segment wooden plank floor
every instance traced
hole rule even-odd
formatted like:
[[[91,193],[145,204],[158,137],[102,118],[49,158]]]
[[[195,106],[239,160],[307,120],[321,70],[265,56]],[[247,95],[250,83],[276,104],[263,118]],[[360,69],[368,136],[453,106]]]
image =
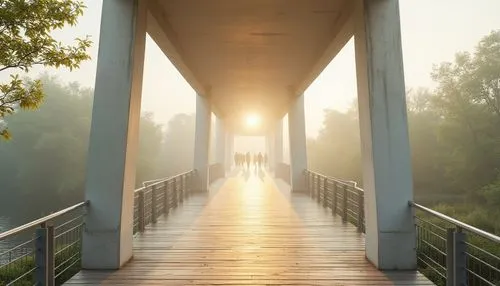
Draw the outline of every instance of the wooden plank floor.
[[[433,285],[417,272],[379,272],[364,258],[364,240],[354,227],[344,224],[305,195],[291,195],[288,191],[278,187],[274,181],[262,173],[258,175],[239,173],[230,178],[220,187],[209,194],[192,197],[181,206],[135,239],[133,260],[119,271],[82,271],[69,281],[67,285]]]

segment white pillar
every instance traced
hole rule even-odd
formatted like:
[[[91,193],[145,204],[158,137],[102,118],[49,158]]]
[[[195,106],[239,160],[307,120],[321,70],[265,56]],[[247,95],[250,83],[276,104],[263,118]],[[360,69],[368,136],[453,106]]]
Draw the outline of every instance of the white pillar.
[[[266,150],[265,153],[267,155],[268,161],[268,166],[265,166],[270,169],[270,166],[273,165],[269,162],[273,162],[273,141],[273,137],[271,133],[272,132],[267,132],[266,136],[265,137]]]
[[[415,231],[412,212],[407,202],[413,199],[412,176],[407,121],[401,40],[399,8],[398,0],[364,0],[356,15],[355,44],[358,90],[358,97],[363,165],[363,183],[365,191],[366,247],[366,257],[380,269],[416,269]]]
[[[141,1],[107,0],[103,2],[97,70],[87,165],[85,195],[90,204],[85,220],[85,226],[83,235],[82,266],[86,269],[117,269],[127,262],[132,256],[134,190],[136,170],[136,160],[138,149],[138,138],[146,29],[146,10]]]
[[[195,170],[197,170],[200,181],[200,191],[208,191],[208,171],[209,163],[210,137],[211,115],[211,108],[207,99],[200,95],[197,95],[196,100],[196,117],[195,140],[194,160],[193,165]]]
[[[230,171],[231,170],[234,163],[234,134],[231,132],[226,131],[226,142],[225,157],[225,161],[226,171]]]
[[[274,160],[272,161],[274,165],[274,169],[276,169],[277,164],[282,163],[283,161],[283,120],[281,119],[279,120],[278,120],[276,125],[274,134],[273,139],[274,146],[273,147],[274,151],[273,156],[274,154]]]
[[[290,150],[290,176],[291,190],[295,192],[302,192],[306,191],[304,171],[307,167],[307,156],[306,143],[305,124],[304,101],[304,96],[303,94],[296,98],[288,114],[288,119]]]
[[[216,163],[224,165],[225,164],[226,142],[226,134],[224,126],[224,121],[221,119],[217,117],[216,119],[215,146],[215,161]]]

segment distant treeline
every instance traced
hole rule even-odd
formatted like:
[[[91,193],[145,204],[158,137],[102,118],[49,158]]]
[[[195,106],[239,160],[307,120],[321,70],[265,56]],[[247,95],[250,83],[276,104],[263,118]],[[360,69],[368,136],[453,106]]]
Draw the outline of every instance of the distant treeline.
[[[470,223],[487,231],[500,233],[500,222],[496,219],[500,214],[500,147],[500,31],[494,31],[481,40],[472,53],[464,52],[456,54],[454,62],[445,62],[435,66],[431,76],[438,86],[433,90],[424,89],[410,90],[407,97],[410,139],[413,167],[414,185],[416,200]],[[355,105],[350,111],[343,113],[326,109],[323,129],[317,138],[308,142],[309,159],[311,168],[335,177],[353,179],[362,183],[360,144],[357,108]]]
[[[65,85],[46,75],[42,75],[46,100],[38,111],[22,111],[7,118],[7,123],[13,137],[10,141],[0,141],[0,216],[10,217],[17,223],[28,220],[83,200],[84,196],[84,180],[90,129],[93,94],[91,89],[81,87],[75,83]],[[140,147],[136,181],[138,185],[145,180],[172,175],[190,169],[192,165],[194,137],[194,115],[178,114],[164,127],[154,122],[151,114],[142,114],[140,126]]]

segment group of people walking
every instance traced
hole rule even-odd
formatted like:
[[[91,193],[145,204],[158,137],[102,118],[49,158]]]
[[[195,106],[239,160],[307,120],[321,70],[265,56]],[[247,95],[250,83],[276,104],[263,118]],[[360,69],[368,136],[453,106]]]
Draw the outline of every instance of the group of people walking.
[[[245,154],[236,152],[234,156],[235,165],[238,167],[244,167],[246,163],[246,168],[250,168],[250,164],[254,163],[253,164],[255,168],[260,168],[263,166],[267,166],[268,160],[267,154],[263,155],[260,151],[258,154],[254,154],[252,159],[252,156],[250,152],[248,152]]]

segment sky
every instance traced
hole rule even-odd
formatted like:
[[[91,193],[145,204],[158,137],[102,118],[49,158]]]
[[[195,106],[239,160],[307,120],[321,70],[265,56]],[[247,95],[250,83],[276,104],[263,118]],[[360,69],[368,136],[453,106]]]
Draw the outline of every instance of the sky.
[[[430,75],[433,64],[452,60],[456,52],[465,50],[472,51],[477,42],[491,31],[500,28],[500,18],[497,13],[500,9],[500,0],[400,0],[400,7],[406,88],[423,87],[434,87]],[[147,40],[143,87],[142,111],[152,112],[156,121],[165,125],[175,113],[195,113],[195,93],[149,36]],[[353,40],[351,40],[323,72],[305,92],[306,124],[306,134],[311,137],[316,136],[322,125],[324,109],[347,110],[356,99],[356,84]],[[93,87],[95,80],[102,0],[84,0],[88,7],[76,26],[55,32],[55,37],[65,43],[70,43],[76,37],[90,35],[94,43],[90,50],[91,60],[82,64],[80,69],[72,72],[64,69],[48,69],[49,73],[57,76],[61,81],[68,82],[77,81],[83,86]],[[31,75],[39,74],[44,69],[39,68],[32,70]],[[5,81],[9,75],[0,74],[0,81]]]

